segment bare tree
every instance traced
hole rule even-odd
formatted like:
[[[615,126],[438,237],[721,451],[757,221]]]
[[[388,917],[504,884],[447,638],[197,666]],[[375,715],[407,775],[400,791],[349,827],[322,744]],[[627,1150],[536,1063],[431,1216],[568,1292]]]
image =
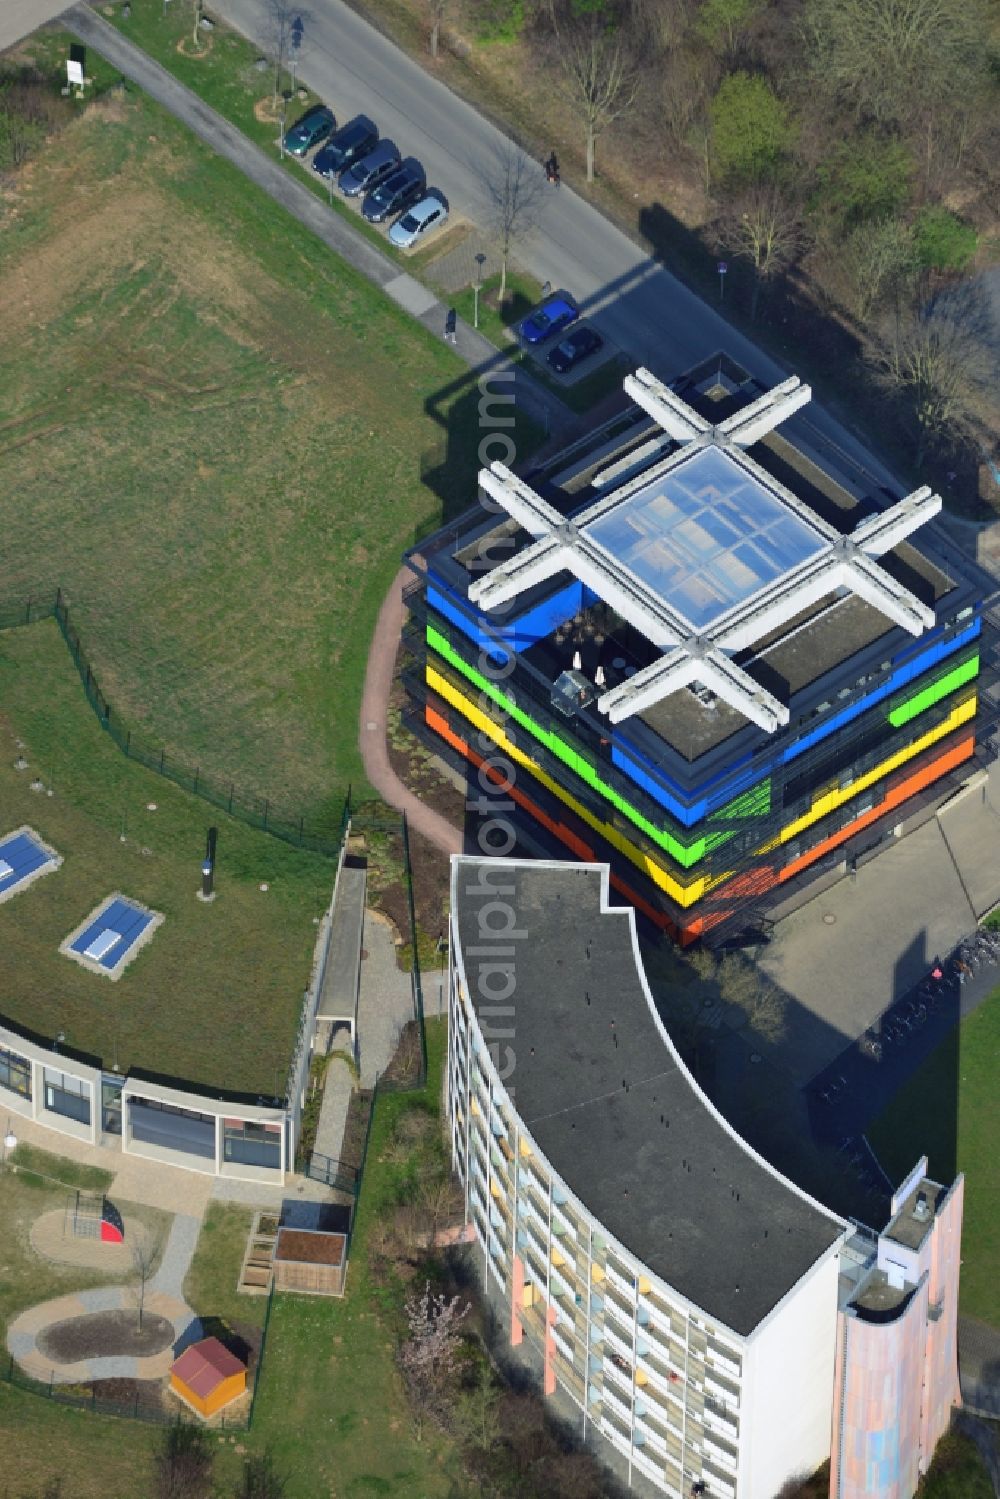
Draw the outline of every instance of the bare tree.
[[[874,309],[894,293],[902,289],[916,273],[917,261],[912,228],[900,218],[888,217],[860,223],[840,247],[838,252],[851,283],[853,298],[853,309],[860,321],[866,321]]]
[[[736,254],[749,261],[755,272],[751,302],[751,321],[756,318],[761,288],[766,282],[786,269],[803,251],[805,239],[799,208],[775,182],[762,181],[734,199],[725,217],[723,231],[726,242]]]
[[[639,71],[625,39],[617,29],[611,29],[595,15],[584,22],[560,33],[558,37],[558,56],[564,79],[564,90],[572,107],[584,125],[586,145],[586,178],[593,183],[596,142],[599,135],[634,103],[639,86]]]
[[[299,8],[290,0],[265,0],[262,45],[274,69],[273,86],[273,108],[277,109],[282,71],[286,65],[293,32],[293,24]]]
[[[877,372],[886,384],[909,395],[918,432],[917,464],[921,463],[928,444],[940,440],[961,417],[966,403],[978,381],[988,378],[989,334],[981,299],[970,283],[919,306],[898,312],[883,330],[883,342],[873,356]]]
[[[961,98],[972,82],[989,70],[988,50],[983,39],[990,34],[990,0],[808,0],[802,19],[816,80],[829,85],[853,103],[858,113],[880,121],[909,123],[929,106],[937,113]]]
[[[450,1297],[442,1293],[433,1293],[427,1280],[423,1292],[406,1299],[404,1309],[409,1333],[400,1351],[400,1364],[412,1395],[419,1436],[422,1412],[440,1413],[442,1392],[455,1369],[461,1337],[460,1325],[470,1308],[459,1296]]]
[[[767,977],[757,968],[735,952],[724,955],[718,967],[717,976],[722,999],[743,1011],[750,1027],[765,1041],[775,1042],[782,1038],[785,1028],[785,1000]]]
[[[491,1453],[502,1444],[503,1434],[500,1407],[500,1391],[485,1356],[481,1356],[471,1385],[463,1389],[451,1414],[449,1424],[455,1436],[465,1445],[470,1446],[485,1454]]]
[[[537,166],[513,143],[505,142],[495,153],[483,169],[483,183],[489,229],[496,238],[501,261],[500,302],[505,300],[508,265],[513,247],[529,233],[536,223],[539,199],[544,183]]]
[[[138,1329],[142,1329],[145,1297],[148,1284],[153,1275],[158,1254],[157,1246],[149,1235],[141,1235],[132,1248],[132,1262],[134,1274],[134,1292],[136,1297],[138,1318]]]
[[[212,1492],[211,1480],[214,1455],[206,1429],[178,1421],[163,1431],[153,1462],[152,1499],[206,1499]]]
[[[437,59],[439,51],[439,43],[441,26],[449,6],[449,0],[427,0],[431,24],[429,40],[429,48],[432,59]]]

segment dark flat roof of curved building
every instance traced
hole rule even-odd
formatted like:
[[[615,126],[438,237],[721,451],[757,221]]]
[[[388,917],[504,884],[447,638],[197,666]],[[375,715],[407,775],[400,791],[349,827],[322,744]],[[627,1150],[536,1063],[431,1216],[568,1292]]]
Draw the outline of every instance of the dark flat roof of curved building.
[[[842,1226],[760,1162],[722,1122],[669,1046],[651,1010],[633,942],[632,913],[626,908],[601,909],[605,867],[456,858],[452,870],[452,900],[470,995],[488,1043],[496,1039],[500,1070],[514,1058],[505,1085],[526,1128],[570,1190],[624,1247],[707,1314],[740,1334],[748,1335],[842,1234]],[[502,983],[487,965],[512,962],[513,993],[502,999]],[[504,907],[514,909],[518,936],[506,938],[492,930],[512,922]]]

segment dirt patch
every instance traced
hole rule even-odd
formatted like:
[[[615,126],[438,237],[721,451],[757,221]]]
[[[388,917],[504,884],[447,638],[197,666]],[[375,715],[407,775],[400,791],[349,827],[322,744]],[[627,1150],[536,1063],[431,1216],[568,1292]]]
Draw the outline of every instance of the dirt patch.
[[[30,1241],[32,1249],[43,1258],[56,1263],[73,1265],[107,1272],[113,1275],[127,1274],[132,1269],[132,1252],[135,1245],[146,1240],[145,1226],[134,1217],[126,1216],[124,1220],[125,1238],[121,1244],[102,1241],[98,1238],[77,1237],[70,1226],[71,1214],[61,1207],[40,1216],[31,1226]]]
[[[149,1314],[143,1316],[141,1328],[135,1312],[113,1311],[90,1314],[54,1323],[40,1332],[37,1341],[40,1352],[55,1363],[68,1364],[99,1357],[147,1357],[160,1352],[174,1343],[173,1325],[164,1318]]]
[[[214,39],[210,33],[202,33],[197,44],[192,37],[183,37],[176,43],[176,51],[183,56],[197,60],[203,58],[213,49]]]
[[[280,117],[279,112],[274,103],[273,96],[267,96],[254,103],[253,112],[256,119],[262,123],[277,123]]]

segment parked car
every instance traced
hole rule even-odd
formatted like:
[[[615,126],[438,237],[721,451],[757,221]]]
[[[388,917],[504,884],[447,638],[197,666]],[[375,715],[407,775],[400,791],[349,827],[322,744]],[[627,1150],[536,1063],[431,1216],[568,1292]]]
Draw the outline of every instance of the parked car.
[[[431,195],[424,198],[412,207],[392,225],[388,237],[391,243],[398,248],[405,249],[412,247],[417,241],[433,229],[439,227],[447,220],[449,211],[447,207],[438,197]]]
[[[593,329],[586,325],[575,329],[548,353],[547,362],[557,373],[564,374],[572,370],[581,362],[591,356],[603,347],[603,338]]]
[[[575,321],[579,315],[578,309],[564,297],[552,296],[523,321],[520,326],[520,334],[526,344],[537,345],[558,333]]]
[[[358,115],[349,121],[333,134],[317,153],[312,162],[313,169],[326,178],[336,177],[356,160],[370,152],[378,142],[379,132],[374,122],[364,115]]]
[[[349,167],[342,171],[338,180],[340,189],[346,197],[357,197],[371,192],[400,166],[400,154],[392,140],[383,139],[366,155],[358,159]]]
[[[324,105],[315,105],[310,108],[291,126],[287,129],[284,138],[284,147],[291,154],[297,157],[303,157],[316,145],[327,137],[336,127],[336,120],[332,110]]]
[[[425,194],[426,178],[422,165],[413,156],[404,160],[399,168],[388,176],[372,191],[368,193],[362,206],[363,216],[372,223],[381,223],[393,214],[399,213]]]

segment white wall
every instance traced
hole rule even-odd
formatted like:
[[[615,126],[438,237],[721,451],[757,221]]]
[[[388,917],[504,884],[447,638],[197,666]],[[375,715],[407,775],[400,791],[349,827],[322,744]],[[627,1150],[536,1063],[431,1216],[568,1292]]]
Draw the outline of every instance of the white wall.
[[[835,1245],[826,1258],[814,1267],[753,1335],[744,1358],[739,1490],[742,1499],[773,1499],[788,1476],[810,1474],[830,1455],[831,1445],[838,1282],[839,1245]]]

